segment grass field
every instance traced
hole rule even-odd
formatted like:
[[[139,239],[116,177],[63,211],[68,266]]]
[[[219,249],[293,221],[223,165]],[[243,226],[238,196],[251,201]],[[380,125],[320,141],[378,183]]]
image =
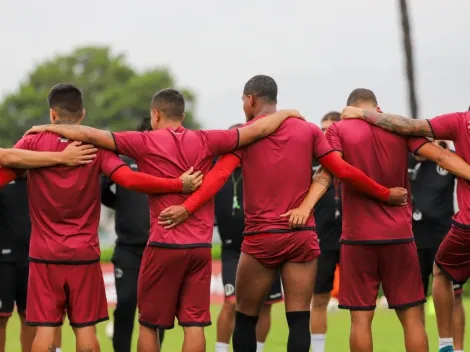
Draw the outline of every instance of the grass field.
[[[374,323],[374,352],[399,352],[404,351],[402,330],[393,311],[378,309]],[[327,351],[337,352],[348,351],[349,314],[345,310],[329,314],[329,329],[327,343]],[[285,351],[288,330],[286,326],[283,303],[274,305],[273,313],[272,328],[266,344],[265,352],[278,352]],[[19,333],[19,320],[16,316],[11,319],[8,327],[6,352],[20,352],[20,347],[18,339]],[[163,352],[177,352],[181,350],[183,336],[181,328],[177,327],[167,333],[163,347]],[[437,351],[437,337],[435,317],[427,317],[427,327],[430,343],[430,351]],[[63,352],[74,352],[74,339],[72,329],[66,324],[63,330]],[[103,352],[112,352],[112,346],[104,331],[106,323],[102,323],[98,327],[99,337]],[[206,334],[208,345],[207,351],[214,351],[215,335],[215,325],[206,329]],[[212,305],[212,319],[215,324],[220,306]],[[470,346],[470,329],[467,329],[466,346]],[[470,299],[467,298],[465,304],[467,312],[470,312]],[[134,334],[134,352],[136,343],[136,334]]]

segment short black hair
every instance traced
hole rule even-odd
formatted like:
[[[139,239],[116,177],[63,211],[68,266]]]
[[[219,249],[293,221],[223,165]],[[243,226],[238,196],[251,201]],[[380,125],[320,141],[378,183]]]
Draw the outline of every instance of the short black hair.
[[[341,119],[341,115],[339,112],[335,111],[331,111],[327,113],[322,117],[321,122],[328,121],[340,121]]]
[[[81,90],[73,84],[65,83],[60,83],[54,86],[53,86],[48,95],[48,102],[49,108],[56,110],[60,118],[61,117],[69,117],[78,118],[82,117],[83,111],[83,96]]]
[[[277,97],[278,89],[277,85],[275,81],[272,77],[265,75],[256,75],[249,80],[245,85],[243,92],[243,94],[247,96],[251,95],[265,100],[270,103],[277,103]]]
[[[351,106],[363,101],[367,102],[371,102],[375,104],[375,106],[379,106],[378,105],[377,99],[373,91],[363,88],[357,88],[352,91],[349,96],[347,100],[347,104],[345,105]]]
[[[152,130],[150,117],[145,117],[147,118],[143,118],[139,125],[138,124],[137,131],[141,132],[148,131]]]
[[[162,112],[165,116],[169,118],[173,118],[182,119],[184,115],[185,109],[185,101],[183,95],[178,90],[170,88],[166,88],[168,89],[163,89],[154,94],[152,98],[151,105],[151,109],[157,109]]]

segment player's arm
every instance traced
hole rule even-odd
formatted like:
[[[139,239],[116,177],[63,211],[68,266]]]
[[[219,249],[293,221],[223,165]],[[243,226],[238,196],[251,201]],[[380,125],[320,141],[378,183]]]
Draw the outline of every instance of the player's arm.
[[[24,134],[26,135],[33,133],[48,132],[52,132],[60,135],[70,140],[92,144],[101,148],[116,151],[116,144],[112,134],[110,131],[102,130],[94,128],[88,126],[78,125],[56,124],[50,124],[48,125],[44,125],[34,126]]]
[[[186,200],[182,205],[176,205],[168,207],[161,212],[159,216],[159,224],[164,226],[165,230],[171,228],[181,223],[192,213],[201,207],[201,206],[214,197],[223,186],[232,173],[240,164],[240,160],[235,154],[226,154],[219,159],[219,160],[206,176],[204,181],[201,187],[189,197]]]
[[[416,153],[421,156],[433,161],[437,164],[442,168],[457,176],[458,177],[470,180],[470,165],[457,155],[449,150],[436,145],[433,143],[425,143],[422,147],[417,150]]]
[[[326,192],[330,186],[334,176],[322,167],[320,167],[315,173],[308,192],[306,196],[299,207],[288,211],[287,213],[280,215],[283,217],[289,217],[289,226],[292,228],[298,228],[304,226],[308,219],[310,217],[315,206],[320,199]]]
[[[62,152],[39,152],[21,149],[12,148],[6,149],[0,149],[0,165],[4,167],[26,169],[55,166],[61,164],[69,166],[76,166],[91,163],[96,156],[96,148],[92,145],[82,145],[78,142],[72,143]]]
[[[177,179],[172,179],[156,177],[151,175],[136,171],[134,171],[128,166],[123,164],[122,166],[118,168],[110,175],[110,179],[117,184],[127,189],[137,192],[149,194],[170,193],[188,193],[197,189],[202,184],[202,175],[200,171],[193,173],[193,168],[191,168],[183,174]]]
[[[114,209],[115,209],[116,203],[116,194],[111,190],[111,186],[116,183],[114,183],[109,177],[103,175],[101,179],[100,187],[101,189],[101,200],[102,204],[109,208]]]
[[[258,140],[268,136],[276,131],[282,123],[287,119],[291,117],[296,118],[303,118],[300,113],[296,110],[282,110],[275,113],[266,116],[257,120],[251,124],[245,126],[238,129],[239,135],[238,147],[242,147],[252,143]]]

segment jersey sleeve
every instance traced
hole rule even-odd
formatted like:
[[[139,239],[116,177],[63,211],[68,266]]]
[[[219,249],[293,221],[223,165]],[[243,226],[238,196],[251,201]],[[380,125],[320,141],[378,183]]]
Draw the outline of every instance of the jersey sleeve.
[[[313,136],[313,152],[314,156],[317,160],[327,154],[333,151],[333,149],[328,142],[320,128],[316,125],[312,123],[309,123],[310,126],[312,130]]]
[[[407,138],[407,147],[409,152],[416,154],[421,147],[425,144],[431,142],[427,139],[425,138],[421,138],[409,137],[411,138]]]
[[[32,139],[34,135],[27,135],[22,138],[15,144],[14,148],[18,149],[29,150],[33,150],[32,145]]]
[[[119,157],[118,155],[110,151],[101,149],[99,150],[100,156],[100,163],[101,172],[105,174],[106,176],[111,177],[111,176],[115,171],[121,167],[126,165]]]
[[[139,160],[146,154],[147,148],[146,138],[147,134],[146,132],[128,131],[126,132],[121,132],[113,133],[113,137],[116,145],[116,149],[118,153],[129,157],[135,160]]]
[[[338,126],[334,122],[327,130],[325,135],[327,140],[329,144],[332,148],[334,150],[343,153],[342,141],[339,135]]]
[[[465,113],[451,113],[447,114],[444,114],[431,119],[427,120],[430,126],[433,133],[435,139],[450,140],[455,140],[460,132],[460,125],[463,118],[464,120]],[[464,134],[467,134],[467,126],[465,126]]]
[[[228,153],[236,149],[238,145],[239,141],[239,133],[238,129],[233,129],[229,130],[215,130],[201,131],[201,132],[211,154],[216,156]]]

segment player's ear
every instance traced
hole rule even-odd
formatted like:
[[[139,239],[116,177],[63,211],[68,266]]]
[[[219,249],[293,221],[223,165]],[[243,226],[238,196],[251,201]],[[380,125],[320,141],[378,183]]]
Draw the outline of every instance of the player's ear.
[[[383,112],[380,107],[381,106],[377,106],[376,111],[379,113],[383,113]]]
[[[86,115],[86,110],[84,109],[82,110],[82,114],[81,116],[78,120],[78,124],[82,124],[81,123],[85,117]]]
[[[182,118],[181,122],[182,121],[183,122],[185,118],[185,113],[183,113]]]
[[[249,106],[252,107],[255,105],[255,97],[252,95],[248,95],[248,98]]]

